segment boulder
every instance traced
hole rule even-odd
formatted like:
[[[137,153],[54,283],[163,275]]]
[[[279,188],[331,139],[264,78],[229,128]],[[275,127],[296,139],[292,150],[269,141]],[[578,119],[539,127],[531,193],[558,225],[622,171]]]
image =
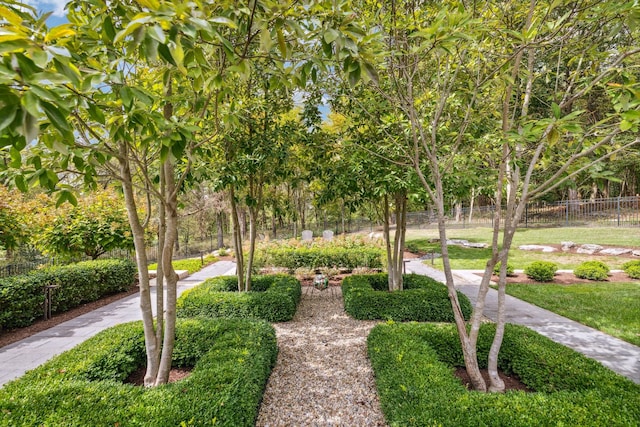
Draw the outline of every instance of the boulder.
[[[603,247],[599,245],[595,244],[583,244],[577,249],[577,253],[584,254],[593,254],[603,249]]]
[[[570,250],[572,248],[576,246],[577,245],[573,242],[571,241],[567,241],[565,242],[561,242],[562,250],[562,251],[566,252]]]
[[[600,251],[599,254],[611,255],[616,256],[631,253],[633,249],[621,248],[607,248]]]
[[[540,251],[548,253],[551,252],[555,252],[556,248],[550,246],[538,245],[522,245],[518,247],[520,250],[531,251]]]

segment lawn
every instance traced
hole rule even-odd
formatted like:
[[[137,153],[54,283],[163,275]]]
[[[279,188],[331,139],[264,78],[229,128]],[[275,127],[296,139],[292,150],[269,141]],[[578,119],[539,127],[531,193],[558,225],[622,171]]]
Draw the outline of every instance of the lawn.
[[[526,244],[559,244],[564,241],[572,241],[578,244],[591,243],[603,245],[631,247],[638,247],[639,239],[637,233],[631,232],[629,228],[582,228],[569,227],[565,228],[539,228],[519,229],[514,238],[509,263],[516,269],[524,269],[530,262],[541,260],[556,262],[559,268],[572,270],[581,263],[588,260],[599,260],[604,262],[612,269],[620,269],[622,264],[629,258],[611,256],[585,255],[570,254],[560,252],[548,253],[518,250],[518,246]],[[491,253],[490,249],[484,249],[466,248],[458,246],[449,246],[450,258],[454,269],[466,269],[479,270],[483,269]],[[434,251],[440,253],[439,243],[430,243],[429,240],[438,238],[437,229],[427,230],[407,230],[407,247],[413,250],[428,252]],[[474,242],[491,244],[491,229],[486,227],[465,229],[455,229],[449,230],[448,235],[450,239],[464,239]],[[442,268],[442,259],[436,259],[434,264],[435,268]]]
[[[175,270],[187,270],[189,274],[193,274],[199,271],[204,267],[218,260],[214,255],[205,255],[203,258],[199,257],[178,260],[174,260],[172,264]],[[157,263],[149,264],[149,270],[157,270]]]
[[[587,283],[585,284],[564,285],[542,284],[531,285],[519,284],[511,284],[507,286],[507,293],[511,295],[569,318],[636,345],[640,345],[640,283]]]

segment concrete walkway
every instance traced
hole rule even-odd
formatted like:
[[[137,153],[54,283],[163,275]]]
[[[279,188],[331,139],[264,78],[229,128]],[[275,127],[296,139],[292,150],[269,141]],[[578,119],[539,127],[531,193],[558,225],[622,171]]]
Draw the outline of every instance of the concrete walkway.
[[[54,356],[70,349],[105,329],[118,324],[141,319],[139,304],[139,296],[136,294],[114,302],[98,309],[75,318],[0,349],[0,386],[49,360]],[[190,288],[210,277],[224,275],[235,274],[235,263],[228,261],[219,261],[190,276],[178,281],[178,294]]]
[[[506,295],[506,322],[525,326],[551,339],[598,361],[605,366],[639,384],[640,384],[640,347],[631,344],[531,304],[508,295]],[[454,271],[454,282],[458,290],[467,295],[473,304],[476,300],[481,277],[464,271]],[[407,272],[430,276],[437,280],[444,282],[444,273],[426,265],[419,260],[411,260],[406,263]],[[497,290],[490,289],[486,297],[485,316],[495,321],[497,317]]]

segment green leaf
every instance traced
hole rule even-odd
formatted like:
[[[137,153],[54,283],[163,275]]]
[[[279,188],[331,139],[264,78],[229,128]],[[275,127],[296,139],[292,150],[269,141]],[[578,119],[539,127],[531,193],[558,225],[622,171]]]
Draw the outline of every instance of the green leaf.
[[[103,29],[102,33],[105,38],[109,41],[113,42],[114,39],[116,35],[116,32],[112,22],[111,17],[107,15],[104,21],[103,22]]]
[[[166,41],[166,36],[162,28],[157,24],[154,25],[148,28],[147,32],[148,32],[149,36],[160,43],[165,43]]]
[[[0,132],[9,126],[14,120],[16,116],[18,109],[16,104],[10,104],[0,109]]]
[[[23,175],[18,175],[14,177],[14,181],[16,188],[25,193],[28,191],[28,187]]]
[[[158,54],[159,52],[161,58],[172,65],[176,66],[177,65],[174,60],[168,46],[165,44],[161,44],[159,45],[158,46]]]
[[[553,145],[557,143],[560,137],[560,135],[558,131],[554,126],[550,131],[547,136],[547,141],[548,139],[549,144]]]
[[[561,115],[561,111],[559,106],[555,103],[552,103],[551,106],[552,111],[554,116],[556,119],[560,119]]]
[[[51,104],[45,101],[41,101],[41,105],[45,113],[50,121],[53,125],[57,129],[63,134],[71,132],[71,129],[65,117],[67,113]]]
[[[278,28],[277,33],[278,44],[280,52],[283,57],[287,57],[287,48],[285,39],[281,28]]]
[[[210,18],[208,20],[209,22],[226,26],[233,29],[237,29],[238,28],[236,23],[230,19],[229,18],[218,16],[220,17],[216,17]]]
[[[31,91],[27,91],[21,99],[21,104],[29,114],[36,117],[40,115],[39,104],[39,100],[37,96]]]
[[[620,130],[624,132],[625,131],[632,129],[634,126],[635,125],[631,122],[626,120],[622,120],[620,124]]]
[[[336,40],[339,36],[339,32],[332,28],[329,28],[324,34],[323,36],[324,40],[327,44],[329,44]]]

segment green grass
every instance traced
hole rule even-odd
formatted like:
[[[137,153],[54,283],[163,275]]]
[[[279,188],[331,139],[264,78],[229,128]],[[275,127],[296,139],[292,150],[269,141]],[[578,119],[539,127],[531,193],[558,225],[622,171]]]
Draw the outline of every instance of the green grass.
[[[559,244],[564,241],[572,241],[578,244],[592,243],[603,245],[631,247],[637,247],[640,240],[636,234],[630,232],[628,228],[566,228],[542,228],[519,229],[516,233],[510,254],[509,264],[516,269],[523,269],[532,261],[551,261],[556,263],[560,269],[567,269],[572,270],[584,261],[598,260],[604,262],[612,269],[621,269],[622,264],[629,258],[611,256],[585,255],[564,253],[560,252],[546,253],[531,251],[520,251],[517,246],[528,244]],[[490,249],[481,249],[467,248],[451,245],[449,249],[451,262],[454,269],[461,269],[482,270],[491,254]],[[413,250],[441,253],[439,243],[430,243],[429,240],[438,238],[437,230],[408,230],[407,235],[407,247]],[[465,239],[471,242],[491,243],[491,228],[486,228],[450,229],[448,235],[450,239]],[[442,260],[437,258],[434,263],[435,268],[442,268]]]
[[[640,283],[586,283],[584,284],[565,285],[541,284],[532,285],[518,284],[511,284],[507,286],[507,293],[521,299],[569,318],[636,345],[640,345]]]
[[[199,271],[204,267],[218,260],[214,255],[204,255],[204,261],[199,257],[177,260],[173,261],[172,264],[175,270],[187,270],[189,274],[193,274]],[[149,270],[157,270],[157,262],[149,265]]]

